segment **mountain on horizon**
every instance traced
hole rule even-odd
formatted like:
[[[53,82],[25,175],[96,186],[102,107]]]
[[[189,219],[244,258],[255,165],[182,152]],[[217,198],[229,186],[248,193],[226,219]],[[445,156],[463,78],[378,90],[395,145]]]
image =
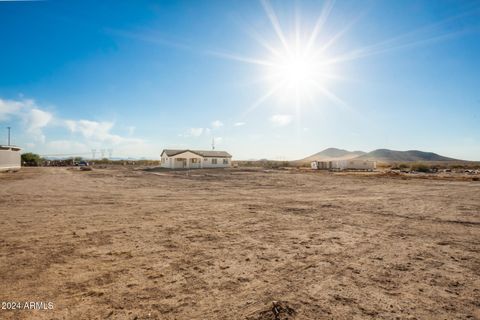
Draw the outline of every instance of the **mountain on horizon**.
[[[366,154],[366,152],[360,151],[350,151],[342,149],[334,148],[327,148],[327,149],[312,155],[301,160],[302,161],[322,161],[343,160],[347,160],[355,158]]]
[[[378,149],[371,152],[365,154],[357,158],[359,159],[372,160],[383,162],[404,162],[427,161],[463,161],[461,160],[447,157],[431,152],[426,152],[417,150],[399,151],[387,149]]]
[[[368,153],[361,151],[351,151],[335,148],[329,148],[300,160],[301,162],[320,161],[347,160],[353,159],[372,160],[389,163],[396,162],[405,162],[428,161],[464,161],[462,160],[447,157],[431,152],[427,152],[416,150],[401,151],[386,149],[377,149]]]

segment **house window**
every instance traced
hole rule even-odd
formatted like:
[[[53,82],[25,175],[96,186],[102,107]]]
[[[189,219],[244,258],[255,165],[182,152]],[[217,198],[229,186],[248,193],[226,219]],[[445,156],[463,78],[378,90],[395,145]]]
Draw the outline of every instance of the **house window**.
[[[228,164],[228,159],[223,159],[223,164]]]
[[[191,161],[193,163],[198,163],[199,161],[200,160],[196,158],[192,158]]]
[[[211,160],[212,164],[217,164],[217,160],[218,159],[214,158]]]

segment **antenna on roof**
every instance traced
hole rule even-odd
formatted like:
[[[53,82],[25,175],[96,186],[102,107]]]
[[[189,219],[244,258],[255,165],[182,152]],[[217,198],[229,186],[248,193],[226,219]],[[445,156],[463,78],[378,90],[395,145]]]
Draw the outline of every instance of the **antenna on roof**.
[[[215,140],[213,136],[212,139],[212,150],[215,150]]]

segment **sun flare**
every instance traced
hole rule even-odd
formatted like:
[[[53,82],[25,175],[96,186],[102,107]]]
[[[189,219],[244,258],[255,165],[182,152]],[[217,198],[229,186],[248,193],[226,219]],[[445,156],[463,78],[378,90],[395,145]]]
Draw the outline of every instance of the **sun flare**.
[[[302,52],[297,53],[286,53],[282,55],[271,58],[271,64],[267,71],[267,76],[272,87],[278,87],[278,91],[288,98],[295,98],[295,100],[302,100],[307,96],[311,98],[319,91],[318,87],[322,85],[324,81],[323,76],[323,69],[321,65],[321,59],[314,57]]]
[[[268,54],[262,58],[249,58],[229,55],[228,58],[258,65],[262,68],[262,79],[266,82],[267,90],[247,111],[251,111],[267,100],[276,97],[279,103],[294,107],[298,110],[307,105],[317,105],[322,97],[342,107],[346,105],[343,101],[332,92],[328,87],[333,85],[333,80],[341,78],[335,72],[327,51],[344,31],[340,30],[339,35],[329,36],[319,36],[333,6],[333,1],[326,1],[320,15],[312,28],[306,32],[300,28],[300,18],[296,16],[295,27],[285,33],[276,14],[268,1],[261,1],[277,38],[269,42],[253,30],[252,35],[262,47],[266,48]]]
[[[262,82],[266,84],[266,92],[261,96],[246,110],[245,114],[255,109],[266,101],[276,97],[277,106],[283,105],[296,108],[298,112],[303,107],[308,105],[315,106],[321,105],[325,99],[341,108],[349,106],[329,88],[334,86],[334,80],[341,80],[345,78],[336,74],[334,65],[348,58],[341,56],[334,58],[330,57],[328,50],[349,28],[350,24],[333,35],[325,33],[324,26],[332,8],[334,1],[327,0],[324,5],[317,20],[310,30],[302,30],[301,25],[305,25],[299,16],[295,16],[295,26],[285,31],[281,26],[279,19],[268,1],[264,0],[261,2],[274,32],[275,38],[268,41],[256,30],[250,30],[251,36],[266,50],[266,54],[261,57],[252,57],[216,52],[214,53],[221,57],[259,66],[261,74],[254,83]]]

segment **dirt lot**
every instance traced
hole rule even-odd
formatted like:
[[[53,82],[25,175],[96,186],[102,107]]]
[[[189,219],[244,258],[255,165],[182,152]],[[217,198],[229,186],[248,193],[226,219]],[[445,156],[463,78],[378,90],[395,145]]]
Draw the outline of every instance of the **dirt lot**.
[[[480,319],[480,182],[418,179],[289,171],[208,170],[185,172],[148,172],[130,169],[97,169],[85,172],[64,168],[32,168],[16,173],[0,173],[0,301],[29,302],[53,302],[52,310],[0,310],[0,319],[333,319]]]

